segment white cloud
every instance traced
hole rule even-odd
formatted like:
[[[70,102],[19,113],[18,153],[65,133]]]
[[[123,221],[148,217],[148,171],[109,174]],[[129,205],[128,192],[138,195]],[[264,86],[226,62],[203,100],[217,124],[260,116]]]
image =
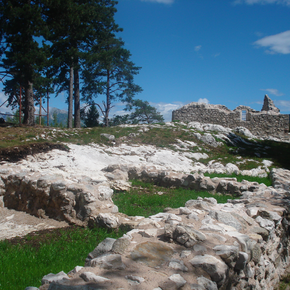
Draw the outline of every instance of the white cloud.
[[[165,122],[171,122],[172,120],[172,111],[177,109],[183,106],[184,105],[182,102],[166,103],[160,102],[162,103],[154,103],[150,102],[150,105],[156,107],[157,111],[161,113],[161,115],[163,115]]]
[[[203,46],[199,45],[197,46],[195,46],[194,49],[197,53],[201,48]]]
[[[266,91],[271,94],[276,96],[280,96],[284,95],[284,94],[280,92],[276,89],[272,89],[268,88],[270,89],[261,89],[262,91]]]
[[[209,103],[208,99],[204,98],[201,98],[196,102],[201,103],[209,104]]]
[[[167,4],[173,4],[175,0],[142,0],[140,1],[147,2],[153,2]]]
[[[266,52],[272,54],[278,53],[285,54],[289,54],[290,52],[290,30],[274,35],[268,36],[254,42],[254,45],[256,45],[260,47],[268,47],[268,51],[267,49]]]
[[[289,113],[290,111],[290,101],[288,100],[278,100],[274,102],[276,106],[280,109],[281,112],[285,111]]]
[[[290,0],[236,0],[232,3],[235,4],[246,4],[250,5],[257,4],[265,5],[266,4],[279,4],[283,5],[290,6]]]

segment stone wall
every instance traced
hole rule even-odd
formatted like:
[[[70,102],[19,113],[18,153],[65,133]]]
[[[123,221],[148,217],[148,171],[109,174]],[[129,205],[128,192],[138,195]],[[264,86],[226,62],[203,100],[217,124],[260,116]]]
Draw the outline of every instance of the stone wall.
[[[255,136],[271,136],[280,138],[284,138],[288,136],[289,128],[289,115],[279,113],[279,109],[275,110],[265,107],[265,103],[269,102],[268,96],[265,96],[263,111],[256,111],[246,106],[240,106],[233,110],[233,111],[222,105],[213,105],[194,102],[184,106],[181,108],[172,112],[172,122],[177,120],[185,122],[190,122],[194,121],[204,123],[216,124],[231,128],[244,127],[251,131]]]

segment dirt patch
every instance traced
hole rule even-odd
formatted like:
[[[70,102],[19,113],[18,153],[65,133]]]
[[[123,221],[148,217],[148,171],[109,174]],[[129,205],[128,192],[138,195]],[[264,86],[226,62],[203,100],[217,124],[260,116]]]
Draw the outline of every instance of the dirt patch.
[[[29,155],[31,155],[39,153],[45,153],[51,150],[56,149],[67,151],[69,151],[68,147],[60,143],[54,143],[47,142],[43,143],[34,143],[17,146],[6,148],[4,148],[0,149],[0,161],[17,162],[25,158]]]
[[[16,237],[23,237],[29,233],[38,231],[42,230],[46,230],[60,228],[69,226],[67,222],[61,221],[57,221],[49,218],[45,219],[35,217],[24,212],[8,209],[4,207],[0,208],[0,240],[9,239]]]

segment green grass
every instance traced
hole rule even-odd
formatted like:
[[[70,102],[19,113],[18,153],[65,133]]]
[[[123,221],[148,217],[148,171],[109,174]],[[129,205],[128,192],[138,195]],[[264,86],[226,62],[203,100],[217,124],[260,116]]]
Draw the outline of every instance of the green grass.
[[[223,177],[236,178],[238,182],[242,182],[240,181],[245,180],[252,182],[264,183],[267,186],[272,186],[272,182],[269,176],[262,178],[264,177],[256,177],[243,175],[231,174],[219,174],[211,173],[213,174],[208,173],[204,173],[204,176],[207,176],[211,178],[217,177],[221,178]]]
[[[147,217],[154,214],[161,212],[168,207],[174,208],[183,207],[187,201],[193,199],[197,199],[198,196],[203,197],[212,197],[216,198],[219,203],[224,203],[231,197],[227,195],[212,195],[207,192],[194,192],[196,191],[180,188],[175,188],[177,189],[160,187],[149,183],[145,183],[140,181],[136,180],[132,181],[133,188],[128,192],[118,192],[113,195],[113,199],[114,203],[118,206],[120,212],[124,213],[130,216],[143,216]],[[162,192],[163,194],[159,196],[158,192]]]
[[[49,273],[57,273],[61,271],[68,272],[78,265],[83,266],[88,253],[92,251],[99,243],[109,236],[117,239],[122,233],[117,234],[113,232],[111,233],[104,229],[88,229],[76,227],[46,231],[41,231],[34,234],[30,234],[23,238],[8,240],[0,242],[0,290],[22,290],[29,286],[39,287],[43,276]]]

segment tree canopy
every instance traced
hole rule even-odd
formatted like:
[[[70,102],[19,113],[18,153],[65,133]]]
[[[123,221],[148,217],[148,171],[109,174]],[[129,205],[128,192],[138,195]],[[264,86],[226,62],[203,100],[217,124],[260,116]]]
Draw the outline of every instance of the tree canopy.
[[[132,124],[145,123],[150,124],[156,122],[164,122],[164,119],[160,112],[158,112],[156,108],[150,105],[148,101],[143,101],[139,99],[136,99],[127,104],[126,109],[128,111],[134,110],[129,116],[129,118]]]
[[[130,59],[131,54],[128,50],[124,48],[124,42],[120,39],[113,37],[105,38],[105,39],[93,47],[93,53],[89,55],[86,60],[85,67],[83,71],[84,84],[83,91],[84,96],[83,100],[88,102],[98,95],[105,95],[105,100],[102,105],[98,103],[98,106],[102,113],[104,118],[104,122],[105,126],[109,126],[109,115],[110,111],[113,107],[113,102],[117,101],[126,102],[131,102],[135,94],[136,94],[142,91],[141,87],[135,84],[134,83],[134,76],[138,74],[140,67],[136,67],[134,63]]]
[[[57,94],[63,91],[68,92],[69,113],[68,120],[69,127],[72,123],[72,104],[74,99],[74,119],[75,127],[80,127],[80,88],[83,84],[83,100],[92,99],[100,95],[105,95],[104,106],[97,104],[104,116],[106,125],[108,125],[108,117],[112,106],[112,102],[118,99],[122,101],[129,101],[135,93],[140,92],[141,88],[133,83],[133,75],[137,74],[139,69],[129,60],[130,52],[124,48],[124,43],[114,35],[122,30],[115,22],[114,18],[117,2],[113,0],[2,0],[0,4],[0,65],[6,73],[10,74],[11,78],[5,81],[4,86],[5,94],[9,96],[9,104],[16,107],[19,103],[20,87],[23,87],[23,101],[24,123],[28,125],[34,125],[34,101],[42,94],[52,92]]]

